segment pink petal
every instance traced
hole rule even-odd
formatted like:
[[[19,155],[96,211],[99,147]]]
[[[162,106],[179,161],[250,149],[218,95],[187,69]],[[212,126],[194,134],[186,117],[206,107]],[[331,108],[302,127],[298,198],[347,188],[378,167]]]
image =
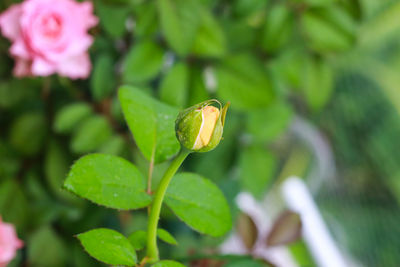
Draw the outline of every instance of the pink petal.
[[[10,52],[12,56],[21,58],[28,59],[31,57],[30,53],[26,47],[26,46],[23,40],[21,39],[17,39],[12,45],[10,49]]]
[[[87,78],[90,74],[91,68],[91,64],[90,59],[87,53],[76,56],[75,56],[65,60],[58,66],[58,72],[60,75],[68,77],[72,79],[85,78]]]
[[[70,44],[67,50],[65,51],[70,55],[80,55],[83,53],[85,53],[92,44],[93,43],[93,39],[91,35],[86,34],[80,38],[78,38],[72,42]]]
[[[22,11],[21,4],[14,4],[5,11],[0,15],[0,27],[2,32],[4,36],[13,41],[19,38],[20,38],[20,27],[19,20],[22,13]]]
[[[25,60],[21,58],[16,58],[15,61],[15,65],[13,70],[13,74],[17,77],[31,76],[32,74],[30,69],[31,65],[30,61]]]
[[[15,245],[17,249],[20,249],[24,246],[24,242],[21,240],[17,238],[15,241]]]
[[[11,224],[5,223],[1,222],[3,223],[0,223],[0,243],[1,247],[0,252],[0,261],[3,265],[4,264],[10,261],[15,257],[16,253],[21,241],[18,239],[14,226]]]
[[[42,76],[48,76],[56,72],[56,68],[54,64],[51,63],[39,58],[35,58],[33,61],[31,69],[33,75]]]
[[[93,15],[93,6],[92,2],[82,2],[84,3],[80,3],[80,9],[81,17],[86,20],[84,21],[86,22],[85,24],[88,29],[97,25],[99,21],[97,17]]]
[[[93,42],[93,37],[87,34],[85,34],[79,37],[77,36],[72,40],[70,40],[70,43],[61,51],[53,51],[49,50],[43,55],[47,60],[61,64],[66,60],[68,61],[69,58],[74,58],[78,55],[79,56],[86,52]]]

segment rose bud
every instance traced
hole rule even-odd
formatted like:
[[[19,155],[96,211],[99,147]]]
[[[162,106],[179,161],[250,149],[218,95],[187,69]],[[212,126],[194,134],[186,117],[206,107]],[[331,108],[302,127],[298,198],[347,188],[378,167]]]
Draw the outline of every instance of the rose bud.
[[[202,152],[206,152],[215,148],[219,143],[222,137],[225,118],[229,103],[222,108],[222,106],[220,102],[216,100],[208,100],[184,110],[178,115],[176,122],[176,135],[182,146],[191,151]],[[216,103],[219,107],[211,106]]]

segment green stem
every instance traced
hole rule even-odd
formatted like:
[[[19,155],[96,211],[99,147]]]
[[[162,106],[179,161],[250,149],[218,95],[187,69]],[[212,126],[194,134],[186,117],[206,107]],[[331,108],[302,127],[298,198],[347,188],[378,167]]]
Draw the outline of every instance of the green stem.
[[[149,262],[154,262],[159,260],[159,254],[157,244],[157,228],[161,210],[162,204],[166,191],[171,180],[185,159],[191,152],[183,148],[182,149],[178,156],[174,159],[162,178],[158,187],[155,193],[153,202],[151,207],[147,235],[147,257],[149,258]]]

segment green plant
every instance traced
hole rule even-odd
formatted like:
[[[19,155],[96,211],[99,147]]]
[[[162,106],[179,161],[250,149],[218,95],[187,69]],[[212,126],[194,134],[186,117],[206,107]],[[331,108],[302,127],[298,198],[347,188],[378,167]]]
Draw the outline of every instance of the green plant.
[[[181,143],[181,146],[175,136],[174,127],[174,121],[178,113],[176,109],[155,100],[136,88],[127,86],[119,89],[119,97],[126,120],[142,153],[150,158],[150,168],[154,167],[151,162],[165,160],[175,156],[155,190],[154,195],[151,190],[152,186],[151,169],[146,188],[144,178],[135,166],[126,160],[117,156],[97,153],[83,156],[74,163],[65,181],[64,186],[67,190],[81,197],[106,207],[121,210],[148,208],[149,214],[147,231],[136,231],[127,238],[120,233],[111,229],[101,228],[88,231],[77,236],[86,251],[93,257],[107,264],[131,266],[143,266],[147,263],[157,263],[153,266],[179,266],[181,264],[170,261],[160,265],[157,241],[157,237],[169,243],[176,244],[175,238],[166,231],[157,227],[162,206],[164,201],[178,217],[196,231],[213,236],[222,236],[231,229],[231,219],[230,210],[222,192],[210,181],[194,173],[176,173],[183,162],[190,153],[198,151],[209,151],[216,147],[221,140],[227,107],[222,108],[218,101],[214,100],[206,101],[181,112],[176,121],[176,134]],[[146,246],[146,255],[139,261],[135,251],[142,249]],[[211,106],[219,103],[219,107]]]
[[[168,124],[172,125],[180,109],[213,98],[233,102],[224,131],[224,141],[210,153],[192,153],[185,161],[182,171],[194,172],[211,180],[223,191],[232,209],[232,216],[236,231],[239,223],[234,200],[239,191],[247,191],[258,199],[276,191],[280,182],[289,175],[296,174],[306,178],[314,174],[315,156],[292,134],[291,127],[299,116],[315,126],[332,144],[340,177],[338,191],[321,194],[319,204],[327,200],[327,193],[333,197],[327,213],[334,214],[344,230],[335,235],[363,265],[386,266],[400,261],[393,239],[400,240],[396,225],[400,195],[398,146],[400,99],[398,93],[400,58],[399,48],[400,0],[213,0],[92,0],[100,23],[92,32],[95,42],[90,51],[94,71],[89,80],[70,80],[58,77],[15,79],[11,72],[14,61],[9,56],[10,42],[0,37],[0,210],[3,220],[14,224],[26,246],[10,266],[52,267],[56,266],[97,267],[106,265],[89,258],[73,235],[94,228],[112,228],[130,237],[140,260],[145,252],[147,230],[146,207],[132,212],[123,210],[133,209],[130,202],[120,211],[100,207],[60,189],[73,161],[88,153],[111,154],[133,162],[143,177],[153,177],[144,189],[154,192],[170,161],[180,150],[173,127],[166,128],[164,117],[169,115]],[[180,243],[176,246],[158,243],[162,258],[176,259],[187,265],[249,266],[247,259],[216,254],[224,238],[212,238],[189,231],[167,208],[163,208],[159,227],[169,230]],[[117,90],[123,83],[140,88],[124,111],[131,117],[129,125],[134,134],[136,145],[132,140],[121,111]],[[301,266],[311,266],[312,260],[303,262],[305,246],[296,247],[296,259]],[[0,5],[2,11],[22,0],[3,0]],[[172,106],[150,105],[146,97]],[[165,233],[160,229],[157,233],[165,239]],[[361,222],[351,220],[355,213]],[[353,198],[345,198],[344,191]],[[378,218],[373,222],[367,218]]]

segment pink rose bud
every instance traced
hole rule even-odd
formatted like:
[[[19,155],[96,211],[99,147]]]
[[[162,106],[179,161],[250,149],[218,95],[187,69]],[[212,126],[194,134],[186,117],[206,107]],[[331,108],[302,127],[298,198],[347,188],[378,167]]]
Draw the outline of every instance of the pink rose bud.
[[[22,241],[18,239],[14,226],[12,224],[4,223],[0,216],[0,267],[5,267],[16,255],[16,251],[24,246]]]
[[[0,27],[2,34],[12,42],[10,53],[15,60],[14,75],[19,76],[48,76],[55,73],[74,79],[79,78],[86,78],[90,75],[91,63],[87,51],[93,42],[93,38],[88,34],[88,30],[98,23],[98,19],[93,14],[93,6],[91,2],[86,2],[80,3],[73,0],[26,0],[22,3],[13,5],[0,15]]]

